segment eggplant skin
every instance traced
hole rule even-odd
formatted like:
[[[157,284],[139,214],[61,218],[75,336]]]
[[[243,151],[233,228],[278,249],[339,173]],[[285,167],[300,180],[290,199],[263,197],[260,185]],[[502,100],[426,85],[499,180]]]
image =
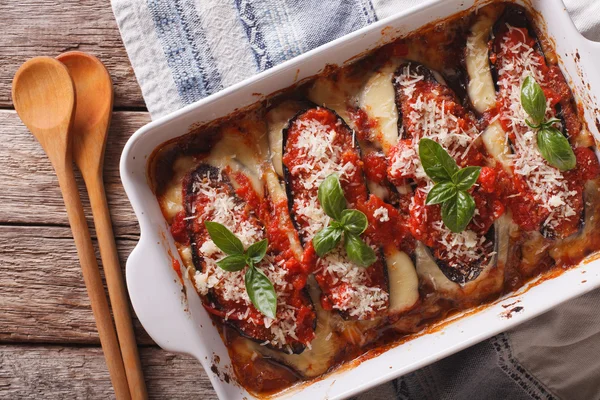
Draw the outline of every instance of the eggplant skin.
[[[346,130],[352,133],[352,129],[348,125],[334,110],[314,104],[311,107],[304,108],[296,113],[286,124],[282,132],[282,155],[285,155],[285,150],[287,142],[289,129],[293,126],[294,122],[308,111],[315,108],[324,109],[333,114]],[[294,216],[293,205],[294,197],[291,188],[290,175],[289,170],[286,165],[282,161],[283,179],[288,202],[288,210],[291,216]],[[361,149],[357,139],[354,142],[354,147],[358,152],[359,156],[361,156]],[[295,218],[291,218],[293,224],[298,232],[300,229],[297,224]],[[306,244],[303,238],[299,234],[299,240],[304,247]]]
[[[445,261],[435,258],[434,258],[436,263],[438,267],[447,278],[452,281],[458,284],[463,285],[473,280],[477,279],[481,272],[483,268],[476,266],[472,265],[468,267],[466,271],[462,271],[455,268],[449,266]],[[430,253],[433,250],[429,249]]]
[[[526,29],[530,37],[534,39],[535,43],[535,50],[542,55],[544,55],[544,53],[537,34],[532,25],[528,16],[527,10],[523,7],[515,4],[508,4],[504,11],[494,24],[491,32],[490,39],[494,44],[493,48],[495,53],[499,53],[499,49],[495,45],[496,41],[494,39],[498,37],[506,28],[506,24],[516,28],[522,28]],[[498,72],[495,64],[490,62],[490,68],[494,84],[497,91],[498,91]]]
[[[444,261],[433,257],[433,249],[429,248],[432,257],[444,275],[450,280],[458,284],[463,285],[478,278],[481,273],[485,268],[484,261],[493,262],[495,257],[484,257],[482,260],[472,264],[463,266],[463,268],[459,269],[451,267]],[[497,241],[495,224],[493,224],[486,235],[486,239],[493,244],[492,249],[493,251],[497,246]]]
[[[185,177],[183,183],[183,195],[185,212],[188,217],[195,215],[192,202],[193,192],[193,184],[196,180],[206,178],[213,182],[215,186],[225,186],[229,193],[236,203],[240,203],[244,201],[236,195],[233,185],[226,174],[222,174],[219,168],[213,166],[205,163],[202,163]],[[202,256],[199,255],[198,244],[199,239],[198,234],[193,227],[193,220],[189,219],[186,224],[187,232],[192,250],[192,260],[195,268],[199,271],[204,271],[205,264]],[[221,319],[222,322],[235,329],[241,336],[262,344],[269,337],[256,337],[249,333],[245,328],[245,324],[240,321],[228,320]],[[227,309],[220,303],[215,291],[211,289],[207,292],[206,299],[208,304],[214,305],[214,308],[220,311],[227,312]],[[294,341],[287,344],[294,354],[300,354],[306,349],[306,345],[298,341]],[[302,292],[307,305],[314,311],[314,305],[305,286]],[[278,348],[268,344],[265,345],[273,350],[285,352],[285,348]],[[317,324],[316,312],[312,325],[312,330],[315,331]],[[217,177],[221,176],[220,181]]]
[[[430,69],[421,63],[413,61],[408,61],[399,65],[392,77],[394,89],[395,103],[397,108],[398,118],[398,132],[407,133],[402,129],[403,125],[402,101],[400,93],[402,92],[400,84],[397,78],[400,77],[404,70],[408,68],[410,73],[419,76],[423,76],[425,81],[435,82],[436,83],[441,84]],[[400,139],[406,139],[406,137],[400,137]]]
[[[528,18],[526,9],[519,5],[513,4],[509,4],[494,25],[493,30],[493,34],[499,33],[501,29],[504,29],[504,25],[507,24],[517,28],[526,28],[530,36],[536,38],[537,36]]]

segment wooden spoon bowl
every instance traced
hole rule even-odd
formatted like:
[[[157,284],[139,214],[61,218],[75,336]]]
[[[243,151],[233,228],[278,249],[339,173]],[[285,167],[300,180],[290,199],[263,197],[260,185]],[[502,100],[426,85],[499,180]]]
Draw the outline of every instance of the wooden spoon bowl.
[[[101,175],[105,148],[112,111],[113,103],[113,88],[110,76],[103,64],[94,56],[77,51],[60,54],[57,59],[66,66],[75,85],[75,91],[79,94],[76,98],[76,111],[72,128],[73,140],[73,157],[79,169],[86,172],[89,168]]]
[[[70,160],[70,139],[69,132],[73,119],[75,103],[75,89],[67,68],[59,62],[49,57],[37,57],[27,61],[19,68],[13,80],[12,95],[14,106],[20,118],[40,143],[56,168],[55,162],[63,161],[58,167],[63,167],[67,161],[66,156]]]

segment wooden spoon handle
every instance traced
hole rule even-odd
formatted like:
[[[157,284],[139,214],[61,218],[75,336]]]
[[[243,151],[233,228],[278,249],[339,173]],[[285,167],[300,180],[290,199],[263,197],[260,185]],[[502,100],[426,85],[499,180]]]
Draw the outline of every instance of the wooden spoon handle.
[[[131,398],[121,355],[104,288],[80,198],[71,163],[67,163],[64,167],[58,166],[56,171],[67,211],[69,221],[75,242],[84,280],[87,290],[111,380],[117,400]]]
[[[124,364],[131,394],[133,399],[147,399],[147,393],[129,308],[128,296],[121,269],[114,237],[111,220],[102,177],[99,173],[96,177],[88,177],[84,176],[89,196],[103,265],[118,336]]]

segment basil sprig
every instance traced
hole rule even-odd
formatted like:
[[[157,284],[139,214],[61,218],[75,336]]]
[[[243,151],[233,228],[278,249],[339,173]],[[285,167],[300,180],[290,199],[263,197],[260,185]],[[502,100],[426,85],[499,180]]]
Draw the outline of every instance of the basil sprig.
[[[277,295],[273,285],[267,276],[255,266],[265,257],[268,246],[268,240],[264,239],[249,246],[245,252],[242,242],[228,228],[221,224],[216,222],[206,221],[205,225],[212,240],[219,249],[228,255],[215,263],[223,270],[230,272],[240,271],[248,266],[244,279],[247,293],[253,305],[264,315],[271,318],[275,318],[277,307]]]
[[[526,124],[533,129],[537,129],[537,143],[539,151],[545,160],[551,165],[562,171],[573,169],[576,165],[576,159],[573,151],[566,137],[557,129],[553,127],[553,124],[561,121],[555,118],[545,121],[546,105],[546,97],[540,85],[531,76],[527,76],[524,80],[521,89],[521,103],[523,108],[533,121],[525,120]]]
[[[314,236],[312,241],[315,251],[320,258],[338,246],[344,236],[344,247],[348,257],[352,262],[361,267],[366,268],[373,264],[377,259],[374,250],[359,237],[366,229],[368,225],[368,220],[365,214],[355,209],[346,209],[346,200],[337,175],[331,173],[318,187],[318,200],[325,213],[334,220],[329,225],[321,230]]]
[[[475,212],[475,203],[473,198],[467,191],[476,183],[481,171],[481,167],[471,166],[459,169],[455,161],[446,151],[443,147],[433,140],[426,138],[422,138],[419,143],[419,156],[422,165],[428,177],[436,183],[427,195],[426,201],[427,205],[441,204],[442,218],[445,225],[454,233],[462,232],[470,222]]]

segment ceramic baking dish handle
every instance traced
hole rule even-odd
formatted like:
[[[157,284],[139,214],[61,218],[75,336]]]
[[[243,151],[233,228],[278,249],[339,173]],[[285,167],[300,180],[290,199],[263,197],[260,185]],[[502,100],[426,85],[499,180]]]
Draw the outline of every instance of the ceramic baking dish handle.
[[[148,333],[159,346],[170,351],[184,353],[193,353],[197,346],[197,340],[193,340],[198,333],[193,321],[188,312],[184,292],[176,274],[172,269],[164,267],[172,264],[172,260],[162,260],[169,255],[165,250],[161,241],[153,237],[145,237],[142,228],[142,237],[128,259],[126,269],[127,283],[133,307],[140,321]]]
[[[128,287],[133,307],[140,321],[152,339],[162,348],[168,351],[188,354],[199,360],[216,390],[220,398],[253,398],[244,390],[232,383],[221,383],[219,373],[212,370],[214,364],[221,368],[230,364],[227,350],[218,332],[213,326],[192,285],[187,281],[185,291],[179,278],[171,266],[173,261],[171,254],[180,262],[177,252],[173,245],[170,234],[163,232],[158,234],[148,228],[146,219],[141,219],[142,237],[128,259],[126,273]],[[169,246],[173,251],[165,251],[165,246]],[[195,321],[209,321],[203,324]],[[185,293],[191,293],[188,299]]]

